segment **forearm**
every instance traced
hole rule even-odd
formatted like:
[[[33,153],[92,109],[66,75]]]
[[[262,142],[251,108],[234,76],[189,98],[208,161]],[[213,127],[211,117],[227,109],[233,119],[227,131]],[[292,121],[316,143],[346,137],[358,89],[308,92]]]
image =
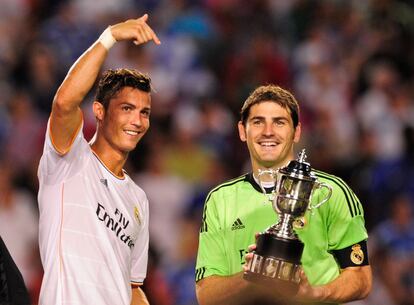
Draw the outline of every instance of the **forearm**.
[[[73,65],[69,71],[65,79],[59,88],[54,98],[51,116],[51,135],[56,149],[63,154],[67,152],[69,148],[75,132],[79,128],[81,121],[81,113],[80,104],[93,86],[102,65],[107,55],[107,51],[103,45],[99,42],[95,42],[89,49],[85,51],[77,61]]]
[[[144,292],[138,287],[132,287],[132,296],[131,305],[149,305],[149,303],[146,297]]]
[[[337,279],[325,285],[319,286],[312,287],[315,299],[322,302],[343,303],[349,302],[365,298],[371,290],[372,282],[371,266],[364,266],[362,267],[353,267],[345,269],[343,271]]]
[[[198,301],[200,305],[227,305],[240,304],[242,300],[245,302],[256,297],[256,291],[255,287],[243,279],[243,273],[241,272],[231,276],[210,276],[200,281],[196,285],[196,292]]]
[[[72,66],[63,82],[55,95],[54,104],[69,109],[73,109],[79,106],[94,84],[101,68],[107,56],[108,52],[102,44],[96,41],[91,47],[84,52]]]
[[[62,106],[62,111],[68,110],[70,111],[79,106],[82,101],[94,84],[103,63],[107,56],[108,52],[107,48],[115,41],[120,41],[133,40],[136,45],[142,44],[152,40],[157,44],[161,43],[159,39],[147,23],[148,15],[146,14],[137,19],[131,19],[111,26],[107,36],[102,36],[109,39],[110,43],[104,48],[102,37],[87,50],[81,56],[73,65],[69,71],[67,76],[58,90],[55,97],[54,106]]]

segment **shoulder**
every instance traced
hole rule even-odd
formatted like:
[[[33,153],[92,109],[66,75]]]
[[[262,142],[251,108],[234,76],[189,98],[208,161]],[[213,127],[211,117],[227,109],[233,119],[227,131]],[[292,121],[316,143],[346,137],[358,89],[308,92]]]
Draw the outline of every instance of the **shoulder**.
[[[332,174],[327,173],[323,171],[312,169],[312,170],[317,177],[319,181],[323,182],[329,185],[333,188],[333,191],[345,192],[346,191],[351,191],[350,188],[346,182],[341,178]]]
[[[82,135],[74,141],[70,150],[65,154],[59,154],[54,148],[52,144],[46,144],[42,155],[39,162],[38,171],[39,184],[57,184],[63,181],[70,179],[82,171],[92,169],[87,165],[91,165],[90,161],[93,160],[93,153],[89,145]]]
[[[221,194],[230,193],[234,192],[234,190],[241,187],[246,182],[248,182],[248,174],[245,174],[240,176],[226,181],[218,185],[212,189],[210,191],[207,196],[206,201],[207,203],[212,196],[216,196]]]
[[[132,189],[134,192],[134,193],[138,195],[140,199],[145,199],[146,201],[147,197],[145,191],[139,186],[137,184],[128,174],[124,169],[124,171],[125,181],[128,186],[128,188]]]
[[[313,169],[313,171],[317,177],[319,181],[324,183],[328,185],[332,188],[332,193],[330,201],[334,201],[336,202],[335,206],[341,205],[345,213],[351,215],[351,217],[363,215],[363,208],[360,201],[356,195],[344,180],[337,176],[321,171]]]

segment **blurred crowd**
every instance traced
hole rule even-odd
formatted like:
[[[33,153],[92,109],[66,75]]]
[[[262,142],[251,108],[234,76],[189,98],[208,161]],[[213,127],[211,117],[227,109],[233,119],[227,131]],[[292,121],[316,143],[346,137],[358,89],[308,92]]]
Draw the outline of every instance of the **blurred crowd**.
[[[303,135],[299,148],[306,148],[311,166],[340,176],[351,186],[364,205],[366,222],[370,237],[370,253],[374,274],[374,289],[368,299],[358,303],[362,305],[414,305],[414,47],[414,6],[410,0],[193,0],[0,0],[0,233],[21,271],[36,305],[42,274],[37,245],[37,166],[42,150],[45,129],[54,94],[72,63],[99,35],[108,25],[149,13],[149,23],[163,42],[159,47],[151,43],[141,47],[126,43],[115,44],[104,68],[134,67],[150,75],[154,88],[150,130],[129,158],[127,171],[145,191],[150,201],[150,259],[148,275],[144,288],[153,305],[195,305],[194,268],[202,206],[207,192],[215,185],[249,170],[247,150],[239,140],[236,132],[239,110],[245,98],[259,84],[274,83],[291,90],[300,102]],[[91,112],[92,92],[84,103],[85,136],[91,138],[96,122]]]

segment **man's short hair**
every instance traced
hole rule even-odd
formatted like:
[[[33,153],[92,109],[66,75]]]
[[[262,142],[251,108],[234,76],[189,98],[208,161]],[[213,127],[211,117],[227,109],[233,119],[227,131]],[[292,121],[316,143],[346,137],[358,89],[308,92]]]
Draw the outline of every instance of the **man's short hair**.
[[[146,75],[136,70],[132,69],[127,69],[123,68],[114,70],[110,69],[105,72],[100,80],[96,91],[95,100],[99,102],[107,109],[110,101],[122,88],[126,87],[130,87],[149,93],[151,92],[151,79]]]
[[[294,127],[296,128],[299,122],[299,105],[293,94],[286,90],[278,86],[274,85],[265,85],[257,88],[251,93],[244,103],[241,110],[241,120],[244,126],[245,125],[248,117],[249,117],[250,109],[253,105],[266,101],[271,101],[276,103],[288,110],[291,116],[293,123]]]

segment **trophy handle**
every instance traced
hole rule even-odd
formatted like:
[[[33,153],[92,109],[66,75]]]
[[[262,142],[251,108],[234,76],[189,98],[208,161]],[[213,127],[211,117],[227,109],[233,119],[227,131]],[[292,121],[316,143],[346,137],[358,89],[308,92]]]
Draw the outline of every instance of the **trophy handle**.
[[[331,186],[327,184],[322,182],[317,184],[317,189],[321,188],[325,188],[328,189],[328,195],[320,202],[314,205],[309,204],[309,210],[315,209],[318,208],[327,201],[328,201],[332,194],[332,188]]]
[[[259,169],[258,173],[258,177],[257,178],[259,182],[259,185],[264,195],[266,195],[266,191],[264,187],[261,182],[261,176],[264,175],[268,174],[269,175],[275,180],[275,185],[274,189],[276,189],[277,180],[277,171],[272,169],[264,170]]]

